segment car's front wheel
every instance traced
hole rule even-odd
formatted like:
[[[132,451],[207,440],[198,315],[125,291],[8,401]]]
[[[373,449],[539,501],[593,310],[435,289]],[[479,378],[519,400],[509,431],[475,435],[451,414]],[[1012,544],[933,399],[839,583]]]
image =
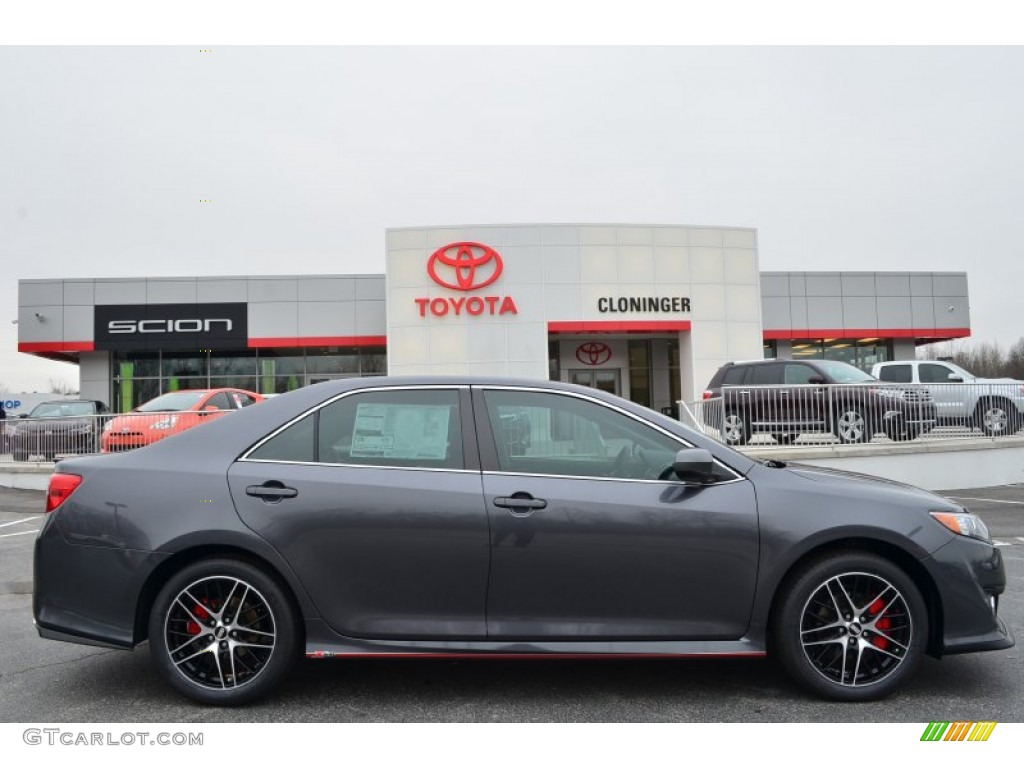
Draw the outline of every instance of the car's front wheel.
[[[178,691],[200,703],[214,705],[235,705],[249,702],[269,693],[284,677],[296,656],[300,636],[295,613],[287,596],[275,580],[253,565],[236,559],[211,559],[190,564],[174,575],[159,592],[150,615],[149,635],[152,658],[159,672]]]
[[[826,698],[848,701],[874,700],[890,694],[911,674],[923,656],[928,640],[927,607],[913,580],[893,562],[868,552],[833,553],[807,565],[786,583],[772,618],[772,647],[789,673],[805,687]]]

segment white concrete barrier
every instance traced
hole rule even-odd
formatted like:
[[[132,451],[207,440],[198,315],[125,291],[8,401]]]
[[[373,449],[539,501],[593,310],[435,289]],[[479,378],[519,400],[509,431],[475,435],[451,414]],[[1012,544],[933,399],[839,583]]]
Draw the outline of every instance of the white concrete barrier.
[[[29,490],[46,490],[48,486],[50,477],[54,469],[54,463],[38,462],[22,463],[0,462],[0,487]]]
[[[966,488],[994,486],[1024,482],[1024,437],[1004,437],[995,439],[983,438],[940,442],[792,447],[787,449],[746,447],[744,453],[756,459],[774,459],[873,475],[937,491]]]

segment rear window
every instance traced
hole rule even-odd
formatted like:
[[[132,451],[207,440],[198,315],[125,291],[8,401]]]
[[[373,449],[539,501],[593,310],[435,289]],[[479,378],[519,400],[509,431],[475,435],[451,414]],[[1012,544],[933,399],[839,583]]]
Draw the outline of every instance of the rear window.
[[[904,365],[895,365],[883,366],[879,371],[879,379],[882,381],[900,383],[910,383],[912,380],[912,366],[908,364]]]

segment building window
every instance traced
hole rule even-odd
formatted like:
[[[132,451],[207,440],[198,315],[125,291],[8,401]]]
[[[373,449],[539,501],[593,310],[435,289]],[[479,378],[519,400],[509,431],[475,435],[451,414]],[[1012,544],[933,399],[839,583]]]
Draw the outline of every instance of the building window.
[[[277,349],[197,351],[191,352],[116,352],[112,358],[113,390],[111,400],[118,412],[128,411],[164,393],[178,390],[232,387],[267,394],[287,392],[317,381],[335,377],[383,375],[386,371],[386,347],[322,347]]]
[[[792,359],[822,359],[843,361],[868,372],[875,363],[892,359],[892,340],[872,337],[860,339],[839,339],[835,338],[815,339],[794,339],[791,344]]]
[[[628,340],[628,353],[630,400],[641,405],[651,407],[652,402],[651,391],[651,344],[649,339]]]

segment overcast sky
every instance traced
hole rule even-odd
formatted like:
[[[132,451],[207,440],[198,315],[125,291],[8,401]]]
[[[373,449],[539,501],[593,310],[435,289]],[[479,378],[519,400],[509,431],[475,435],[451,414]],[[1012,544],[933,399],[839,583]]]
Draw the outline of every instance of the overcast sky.
[[[52,377],[77,384],[76,369],[16,352],[18,278],[384,272],[384,229],[392,226],[556,222],[744,226],[758,229],[761,270],[967,270],[974,339],[1009,344],[1024,335],[1022,221],[1024,48],[239,48],[214,46],[211,54],[194,47],[110,48],[0,48],[0,304],[0,382],[12,391],[44,389]]]

